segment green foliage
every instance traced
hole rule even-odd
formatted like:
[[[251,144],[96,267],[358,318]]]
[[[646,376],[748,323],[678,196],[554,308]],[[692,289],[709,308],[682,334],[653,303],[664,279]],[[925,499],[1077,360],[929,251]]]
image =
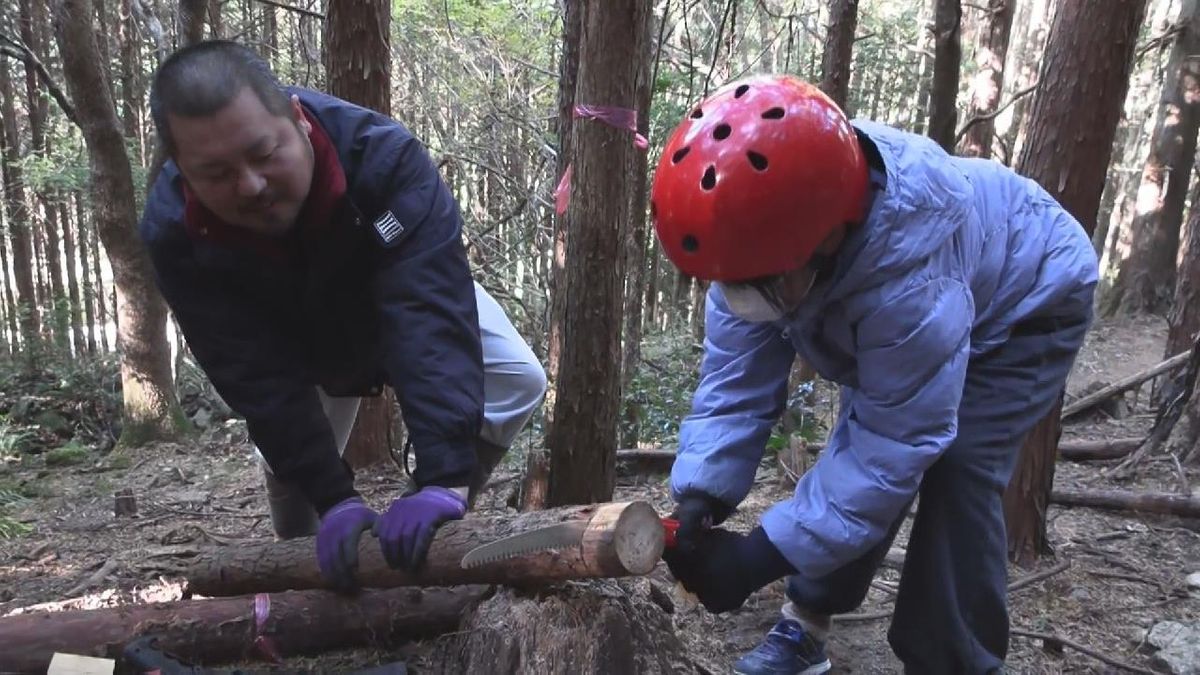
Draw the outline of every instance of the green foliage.
[[[690,335],[664,334],[651,336],[643,341],[641,362],[625,395],[626,405],[634,406],[637,411],[637,429],[639,442],[655,445],[674,445],[677,441],[679,424],[690,410],[692,393],[698,381],[698,355]],[[622,422],[627,434],[633,421],[624,415]]]
[[[0,484],[0,539],[8,539],[17,537],[29,532],[33,529],[27,524],[14,519],[10,514],[12,509],[24,506],[29,502],[28,496],[19,489],[9,486]]]
[[[33,437],[32,433],[28,430],[10,422],[7,416],[0,416],[0,458],[17,455],[25,451]]]
[[[88,449],[73,441],[44,453],[44,461],[47,466],[61,467],[81,464],[89,460],[89,453]]]

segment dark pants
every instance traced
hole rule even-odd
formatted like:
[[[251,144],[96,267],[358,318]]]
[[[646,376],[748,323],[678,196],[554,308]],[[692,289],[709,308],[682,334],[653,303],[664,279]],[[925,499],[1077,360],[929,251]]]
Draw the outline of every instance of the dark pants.
[[[918,510],[911,533],[888,639],[908,673],[939,674],[992,673],[1002,669],[1008,642],[1006,535],[1002,499],[1025,436],[1059,399],[1075,357],[1091,321],[1090,291],[1071,317],[1033,319],[1017,326],[1003,346],[970,361],[959,417],[957,440],[924,475],[919,491]],[[859,606],[905,515],[901,515],[884,541],[857,560],[822,578],[790,577],[786,594],[798,608],[814,614],[847,614]]]

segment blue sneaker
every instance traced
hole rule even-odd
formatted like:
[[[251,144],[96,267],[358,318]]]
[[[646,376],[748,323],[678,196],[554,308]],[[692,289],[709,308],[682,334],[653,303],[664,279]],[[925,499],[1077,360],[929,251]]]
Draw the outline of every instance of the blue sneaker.
[[[818,675],[831,670],[831,664],[824,651],[824,644],[808,634],[796,620],[782,619],[768,633],[764,641],[734,664],[734,674],[739,675]]]

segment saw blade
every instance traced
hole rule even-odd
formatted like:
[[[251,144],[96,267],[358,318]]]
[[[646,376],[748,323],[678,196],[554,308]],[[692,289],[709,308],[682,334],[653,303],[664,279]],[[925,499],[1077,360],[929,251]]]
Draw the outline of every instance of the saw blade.
[[[462,558],[460,566],[464,569],[540,551],[568,548],[580,545],[588,523],[580,521],[569,521],[513,535],[479,546],[471,550]]]

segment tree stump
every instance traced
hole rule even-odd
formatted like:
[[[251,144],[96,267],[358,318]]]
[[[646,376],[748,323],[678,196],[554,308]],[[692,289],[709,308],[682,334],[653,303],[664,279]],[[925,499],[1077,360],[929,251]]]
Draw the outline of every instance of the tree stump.
[[[459,675],[513,675],[536,672],[540,675],[659,675],[693,673],[696,669],[675,632],[670,616],[652,599],[649,579],[574,583],[534,595],[507,588],[477,606],[464,620],[456,635],[439,646],[433,659],[438,665],[429,672]]]

